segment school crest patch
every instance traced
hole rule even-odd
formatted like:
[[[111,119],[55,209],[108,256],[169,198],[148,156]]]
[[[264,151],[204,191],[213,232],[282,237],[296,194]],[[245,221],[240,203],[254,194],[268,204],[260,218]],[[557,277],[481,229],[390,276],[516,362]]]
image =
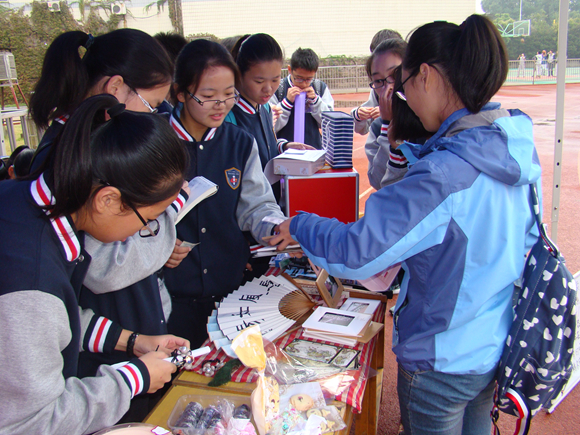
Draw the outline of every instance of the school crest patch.
[[[234,190],[235,190],[239,187],[241,180],[241,171],[238,169],[234,168],[230,168],[230,169],[225,170],[225,174],[228,185]]]

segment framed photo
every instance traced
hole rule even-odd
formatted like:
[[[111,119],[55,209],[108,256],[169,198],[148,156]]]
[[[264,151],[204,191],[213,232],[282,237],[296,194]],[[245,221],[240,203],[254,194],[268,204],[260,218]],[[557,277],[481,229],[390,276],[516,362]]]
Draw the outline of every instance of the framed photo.
[[[348,298],[345,302],[340,309],[345,311],[363,313],[372,315],[381,303],[379,300],[368,299],[358,298]]]
[[[342,294],[344,289],[342,283],[337,279],[329,275],[327,271],[323,270],[322,269],[316,280],[316,285],[318,289],[319,293],[323,300],[329,308],[336,308],[341,299]]]
[[[322,331],[340,335],[353,336],[358,336],[367,326],[370,323],[371,315],[357,312],[351,312],[330,308],[322,307],[318,307],[312,315],[304,322],[303,327],[310,330]]]

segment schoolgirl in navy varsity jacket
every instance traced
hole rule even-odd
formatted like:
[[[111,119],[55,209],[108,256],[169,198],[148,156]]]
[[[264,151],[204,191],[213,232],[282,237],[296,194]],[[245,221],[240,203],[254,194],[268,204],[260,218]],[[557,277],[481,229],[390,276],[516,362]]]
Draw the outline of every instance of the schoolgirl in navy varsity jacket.
[[[275,201],[271,188],[262,171],[256,141],[252,136],[233,124],[225,122],[218,128],[208,128],[200,142],[196,141],[187,131],[179,119],[183,104],[177,104],[169,122],[185,144],[190,156],[189,170],[185,178],[189,180],[196,176],[203,176],[218,185],[217,193],[201,202],[177,224],[177,239],[197,244],[177,268],[164,270],[165,283],[172,297],[173,307],[169,322],[169,331],[175,331],[192,342],[192,346],[205,340],[207,317],[215,306],[215,302],[240,286],[250,255],[249,246],[242,232],[248,230],[257,241],[270,234],[274,225],[263,221],[266,216],[285,218]],[[192,312],[196,312],[198,316],[192,316]],[[193,324],[198,319],[199,325]]]

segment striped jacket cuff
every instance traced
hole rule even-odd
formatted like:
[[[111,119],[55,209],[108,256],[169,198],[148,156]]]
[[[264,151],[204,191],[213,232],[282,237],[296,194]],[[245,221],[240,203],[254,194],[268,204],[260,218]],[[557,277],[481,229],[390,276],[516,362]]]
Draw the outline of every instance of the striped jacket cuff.
[[[182,189],[181,189],[177,197],[171,205],[175,210],[178,214],[180,212],[184,205],[187,201],[189,197],[189,195]]]
[[[387,137],[388,137],[388,131],[389,123],[387,122],[383,122],[381,125],[381,130],[380,135]]]
[[[358,115],[358,108],[354,108],[356,109],[353,109],[352,113],[351,113],[353,117],[356,121],[360,122],[361,120]]]
[[[91,320],[83,341],[83,350],[96,353],[110,353],[114,350],[122,331],[121,326],[104,317],[95,315]]]
[[[116,369],[120,372],[131,391],[131,398],[141,393],[145,393],[149,390],[150,382],[149,372],[145,364],[139,358],[134,358],[126,364]]]
[[[279,138],[277,141],[277,145],[279,154],[282,154],[284,151],[283,146],[289,141],[283,138]]]
[[[281,103],[280,105],[284,110],[291,111],[293,107],[293,103],[292,103],[286,98],[284,98]]]
[[[388,165],[395,168],[406,168],[408,163],[408,162],[403,153],[398,149],[396,149],[389,145],[389,158]]]

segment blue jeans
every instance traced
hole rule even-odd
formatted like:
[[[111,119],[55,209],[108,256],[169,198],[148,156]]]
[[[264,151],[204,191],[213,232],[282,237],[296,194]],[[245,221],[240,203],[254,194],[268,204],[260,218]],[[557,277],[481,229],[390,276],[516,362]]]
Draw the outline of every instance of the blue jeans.
[[[492,408],[495,385],[495,369],[483,375],[456,375],[430,371],[408,372],[399,365],[398,374],[398,393],[402,420],[405,435],[424,435],[428,434],[461,435],[491,435],[491,425],[490,412]]]

